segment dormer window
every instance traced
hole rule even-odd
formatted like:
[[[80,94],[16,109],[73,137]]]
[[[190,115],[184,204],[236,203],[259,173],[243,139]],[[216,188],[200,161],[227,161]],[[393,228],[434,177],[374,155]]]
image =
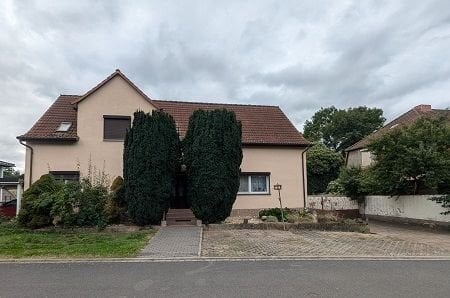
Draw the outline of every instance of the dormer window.
[[[58,132],[67,132],[70,128],[72,126],[72,122],[61,122],[61,123],[58,128],[57,131]]]

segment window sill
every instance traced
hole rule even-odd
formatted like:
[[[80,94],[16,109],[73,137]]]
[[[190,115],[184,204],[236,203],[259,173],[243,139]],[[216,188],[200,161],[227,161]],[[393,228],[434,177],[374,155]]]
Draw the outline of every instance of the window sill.
[[[255,193],[237,193],[237,195],[248,196],[248,195],[251,196],[259,195],[264,196],[270,196],[271,194],[270,192],[266,193],[259,193],[253,192]]]
[[[124,140],[122,139],[103,139],[104,142],[124,142]]]

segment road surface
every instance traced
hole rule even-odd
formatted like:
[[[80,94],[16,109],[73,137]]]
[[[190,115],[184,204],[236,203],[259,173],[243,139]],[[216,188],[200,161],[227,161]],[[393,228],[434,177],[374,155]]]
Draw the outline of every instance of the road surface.
[[[450,297],[450,261],[414,260],[326,260],[272,261],[219,261],[141,262],[93,262],[71,263],[0,263],[0,297],[23,297],[27,296],[68,297],[92,296],[103,297],[272,297],[354,297],[358,296],[373,297]]]

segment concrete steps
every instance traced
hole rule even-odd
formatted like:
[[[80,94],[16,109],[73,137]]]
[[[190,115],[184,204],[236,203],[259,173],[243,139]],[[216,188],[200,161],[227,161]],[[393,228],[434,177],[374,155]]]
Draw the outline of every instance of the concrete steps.
[[[193,213],[190,209],[169,209],[166,215],[166,219],[165,224],[168,226],[195,226],[199,225],[198,221]]]

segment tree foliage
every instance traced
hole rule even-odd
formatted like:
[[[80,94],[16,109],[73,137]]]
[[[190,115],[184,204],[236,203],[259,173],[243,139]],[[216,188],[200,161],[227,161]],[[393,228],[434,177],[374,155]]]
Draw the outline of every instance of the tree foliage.
[[[441,214],[446,215],[450,214],[450,194],[447,193],[447,194],[440,196],[430,198],[430,200],[434,201],[439,204],[441,204],[442,207],[447,209],[446,211],[442,212],[441,213]]]
[[[376,189],[376,181],[375,181],[370,168],[364,169],[359,168],[361,167],[353,167],[349,168],[342,168],[338,178],[330,182],[326,191],[330,193],[342,194],[347,196],[355,200],[361,200],[365,197],[363,196],[373,193],[374,189]]]
[[[5,168],[3,174],[5,178],[20,178],[21,174],[19,170],[15,170],[14,168]]]
[[[313,194],[324,193],[330,181],[334,180],[338,177],[340,168],[342,165],[343,159],[341,155],[326,147],[324,144],[319,143],[316,144],[307,151],[307,188],[309,194]]]
[[[174,195],[175,181],[176,173],[179,167],[180,157],[180,144],[175,122],[173,118],[166,113],[159,111],[154,111],[150,114],[139,111],[134,114],[134,118],[132,127],[127,133],[124,146],[124,182],[125,196],[127,201],[129,214],[132,220],[140,225],[153,224],[158,224],[161,220],[164,212],[166,212]]]
[[[333,106],[325,108],[322,108],[313,115],[312,119],[305,122],[304,131],[304,136],[311,141],[321,142],[328,147],[338,152],[342,152],[346,148],[354,144],[377,129],[381,128],[385,120],[381,109],[364,107],[350,108],[346,110],[338,109]]]
[[[47,174],[40,177],[40,179],[33,183],[23,194],[22,205],[18,217],[18,221],[21,226],[32,228],[37,228],[49,225],[52,221],[51,212],[54,203],[51,197],[52,194],[60,191],[63,186],[60,182],[56,181],[52,175]]]
[[[427,192],[435,193],[448,191],[450,182],[450,127],[446,119],[431,119],[421,118],[411,125],[395,129],[389,133],[373,141],[368,147],[370,151],[375,155],[376,162],[372,169],[380,188],[379,191],[389,194],[415,194]]]
[[[184,160],[187,172],[187,199],[195,216],[205,223],[212,223],[224,220],[229,216],[239,188],[240,166],[242,159],[241,124],[237,120],[233,112],[225,110],[204,111],[199,109],[191,115],[187,132],[183,144]]]

